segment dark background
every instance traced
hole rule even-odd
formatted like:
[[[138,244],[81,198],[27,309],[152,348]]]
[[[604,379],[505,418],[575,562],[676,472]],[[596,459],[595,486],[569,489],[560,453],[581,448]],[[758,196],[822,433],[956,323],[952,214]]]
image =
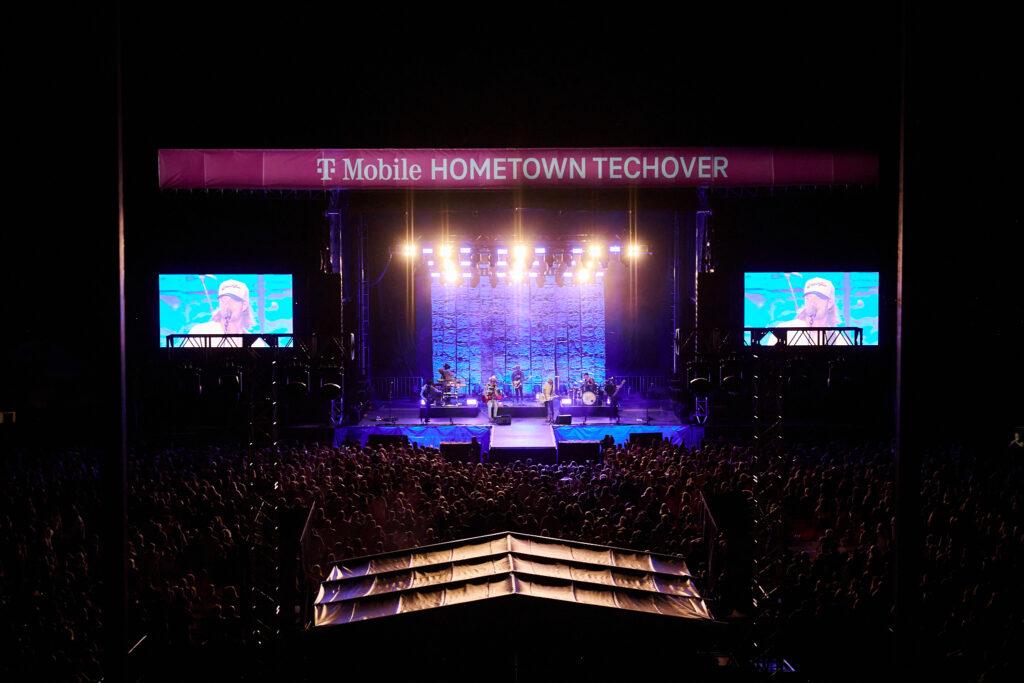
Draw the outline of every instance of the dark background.
[[[825,256],[838,240],[848,244],[850,268],[878,262],[885,282],[895,282],[898,147],[900,139],[900,11],[887,3],[830,10],[813,5],[659,14],[560,17],[523,10],[514,18],[456,20],[433,14],[365,18],[346,12],[294,4],[268,13],[250,4],[224,9],[185,4],[122,10],[121,29],[129,368],[143,368],[152,319],[152,290],[158,269],[181,270],[186,262],[252,264],[253,268],[313,273],[318,264],[320,200],[261,196],[166,196],[156,189],[156,150],[162,147],[223,148],[692,145],[846,148],[878,151],[884,182],[864,203],[826,196],[809,203],[783,196],[718,202],[719,259],[780,263],[783,255]],[[907,368],[921,427],[946,433],[1000,432],[1021,421],[1022,318],[1017,158],[1021,152],[1016,68],[1022,61],[1007,18],[982,13],[949,15],[913,7],[907,26],[909,57],[906,148]],[[0,350],[0,405],[19,410],[19,419],[66,426],[77,438],[89,435],[109,400],[113,266],[112,239],[116,225],[116,11],[81,7],[31,10],[10,18],[7,191],[3,243],[3,346]],[[953,321],[938,316],[948,305],[927,299],[927,279],[957,269],[977,285],[954,294],[962,315]],[[828,230],[816,230],[818,215],[828,216]],[[778,239],[753,224],[770,224]],[[864,238],[851,244],[852,229]]]

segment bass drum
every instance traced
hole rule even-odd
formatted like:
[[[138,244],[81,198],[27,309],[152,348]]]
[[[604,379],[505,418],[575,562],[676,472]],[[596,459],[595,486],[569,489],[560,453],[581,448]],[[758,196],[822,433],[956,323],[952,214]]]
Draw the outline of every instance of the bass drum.
[[[587,406],[591,406],[595,405],[597,401],[597,397],[595,393],[590,391],[586,391],[582,393],[582,400],[583,404]]]

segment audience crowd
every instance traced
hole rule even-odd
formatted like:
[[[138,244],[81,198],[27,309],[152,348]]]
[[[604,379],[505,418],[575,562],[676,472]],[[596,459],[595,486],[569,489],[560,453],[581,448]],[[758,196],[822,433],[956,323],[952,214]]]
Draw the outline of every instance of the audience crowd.
[[[879,444],[757,445],[707,444],[694,450],[667,444],[607,448],[602,462],[561,465],[448,463],[434,449],[301,446],[249,453],[232,448],[172,448],[133,454],[128,469],[128,642],[149,658],[171,667],[200,657],[233,663],[223,671],[242,677],[274,632],[274,588],[281,535],[302,532],[300,601],[338,560],[508,530],[685,556],[716,617],[749,627],[749,657],[776,655],[824,680],[892,662],[894,586],[894,468],[891,448]],[[1022,466],[1005,457],[950,448],[927,454],[922,467],[921,668],[934,679],[978,681],[1019,680],[1020,668],[1011,655],[1022,642],[1022,590],[1014,580],[1024,568]],[[0,518],[0,634],[16,656],[0,664],[4,679],[100,680],[100,497],[97,461],[92,453],[65,452],[48,456],[16,454],[5,460]],[[750,515],[748,539],[736,537],[717,506],[739,497]]]

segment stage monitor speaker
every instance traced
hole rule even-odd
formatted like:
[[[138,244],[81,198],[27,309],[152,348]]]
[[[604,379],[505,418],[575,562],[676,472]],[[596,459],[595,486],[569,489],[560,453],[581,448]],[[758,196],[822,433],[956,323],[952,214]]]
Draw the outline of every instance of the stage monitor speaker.
[[[572,415],[565,414],[567,415],[560,415],[556,416],[555,423],[561,425],[568,425],[572,423]]]
[[[496,425],[503,425],[507,426],[511,424],[511,415],[498,415],[496,418]]]
[[[462,462],[466,463],[479,461],[479,453],[475,453],[470,442],[441,442],[439,447],[442,458],[448,462]]]
[[[629,443],[639,445],[643,447],[652,446],[657,446],[661,444],[663,439],[663,436],[661,432],[631,432],[629,435]]]
[[[404,434],[372,434],[367,437],[367,447],[391,446],[409,446],[409,441],[408,436]]]
[[[579,463],[587,461],[597,462],[601,462],[602,451],[600,442],[593,440],[566,440],[558,443],[557,452],[557,463],[567,463],[573,461]]]

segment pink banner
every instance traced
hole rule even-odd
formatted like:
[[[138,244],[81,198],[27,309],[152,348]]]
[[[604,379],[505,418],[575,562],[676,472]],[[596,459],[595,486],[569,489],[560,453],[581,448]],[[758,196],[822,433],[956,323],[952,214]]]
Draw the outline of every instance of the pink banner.
[[[548,148],[544,149],[425,149],[201,150],[175,149],[159,151],[159,182],[162,189],[503,189],[527,187],[642,187],[663,188],[709,186],[736,187],[814,185],[873,185],[878,183],[878,158],[871,153],[705,148],[600,148],[570,149]]]

